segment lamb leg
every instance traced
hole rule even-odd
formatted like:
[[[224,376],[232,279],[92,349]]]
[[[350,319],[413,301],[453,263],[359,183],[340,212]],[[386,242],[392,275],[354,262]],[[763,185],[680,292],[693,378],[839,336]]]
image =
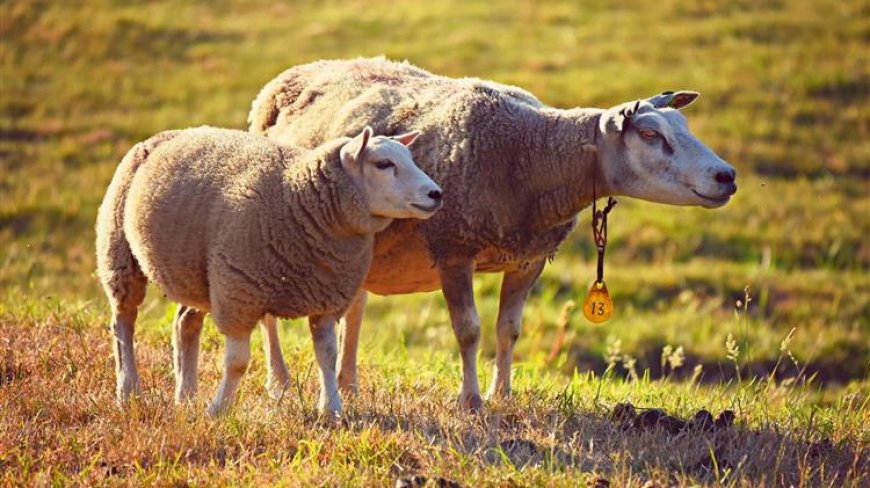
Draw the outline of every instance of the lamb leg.
[[[266,389],[270,397],[277,400],[282,396],[290,381],[290,376],[281,350],[277,327],[277,318],[270,314],[266,314],[261,321],[261,327],[267,370]]]
[[[360,330],[364,314],[364,310],[367,300],[367,292],[360,287],[342,321],[342,332],[338,381],[340,390],[345,394],[355,394],[358,390],[357,361],[357,354]]]
[[[134,307],[132,310],[116,311],[111,327],[114,338],[114,353],[116,369],[116,393],[119,404],[125,404],[130,396],[140,394],[140,382],[136,364],[133,339],[134,333],[134,326],[137,316],[137,311]]]
[[[340,415],[342,406],[338,389],[336,373],[337,343],[335,332],[335,319],[328,316],[311,316],[309,320],[309,327],[313,338],[315,354],[320,372],[321,391],[318,406],[321,413],[336,415]]]
[[[178,404],[192,399],[197,389],[197,377],[200,336],[203,325],[204,313],[190,307],[179,305],[173,325],[173,349],[176,383],[175,399]]]
[[[247,368],[250,360],[250,332],[236,336],[226,335],[224,373],[216,395],[208,409],[208,413],[213,416],[223,413],[233,402],[241,379]]]

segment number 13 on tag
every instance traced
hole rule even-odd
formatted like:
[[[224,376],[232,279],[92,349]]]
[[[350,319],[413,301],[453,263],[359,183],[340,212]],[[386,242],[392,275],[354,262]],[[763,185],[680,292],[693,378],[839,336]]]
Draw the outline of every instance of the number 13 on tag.
[[[613,305],[606,286],[603,281],[596,281],[591,287],[583,305],[583,312],[585,317],[590,321],[594,323],[601,323],[606,321],[611,317],[613,309]]]

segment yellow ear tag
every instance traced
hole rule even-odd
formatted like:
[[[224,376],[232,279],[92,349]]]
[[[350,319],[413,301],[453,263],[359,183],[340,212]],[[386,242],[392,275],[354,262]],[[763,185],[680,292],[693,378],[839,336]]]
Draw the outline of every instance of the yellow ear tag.
[[[585,317],[590,321],[594,323],[601,323],[607,321],[611,316],[613,309],[613,305],[606,286],[603,281],[597,281],[591,286],[583,305],[583,312]]]

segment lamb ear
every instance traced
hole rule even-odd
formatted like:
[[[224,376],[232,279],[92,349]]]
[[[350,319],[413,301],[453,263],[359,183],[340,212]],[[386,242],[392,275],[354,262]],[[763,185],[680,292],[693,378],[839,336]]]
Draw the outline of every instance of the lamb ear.
[[[647,100],[656,108],[663,108],[668,107],[676,109],[680,109],[690,104],[700,95],[698,92],[690,91],[679,91],[675,92],[671,91],[666,91],[659,95],[653,96]]]
[[[371,126],[366,126],[358,137],[362,138],[360,145],[355,155],[355,160],[360,161],[363,154],[373,133]]]
[[[392,136],[391,139],[395,140],[407,147],[413,144],[417,139],[421,133],[418,129],[410,132],[403,134]]]

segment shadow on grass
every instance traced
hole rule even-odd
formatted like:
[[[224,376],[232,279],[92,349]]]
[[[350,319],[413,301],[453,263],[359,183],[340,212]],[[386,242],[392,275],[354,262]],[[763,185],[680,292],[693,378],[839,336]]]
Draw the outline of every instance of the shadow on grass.
[[[814,384],[824,387],[847,384],[852,381],[859,381],[865,378],[867,374],[866,358],[870,356],[870,348],[863,344],[843,342],[835,348],[836,356],[814,358],[810,363],[799,366],[788,360],[778,362],[773,359],[750,361],[740,361],[739,370],[739,378],[767,378],[771,376],[778,381],[799,377],[813,378]],[[650,343],[644,345],[636,360],[636,371],[644,372],[653,380],[668,378],[675,380],[686,380],[692,378],[696,367],[702,367],[702,372],[697,380],[705,385],[730,384],[738,380],[738,371],[734,364],[710,360],[688,353],[683,356],[683,363],[681,367],[673,371],[662,365],[662,351],[666,344],[662,343]],[[602,357],[592,354],[584,347],[576,347],[570,352],[568,363],[581,372],[593,372],[598,376],[603,375],[608,368],[608,364]],[[628,377],[629,373],[622,365],[617,365],[614,370],[616,374]]]
[[[384,431],[409,432],[424,436],[430,444],[441,445],[475,459],[483,466],[508,469],[520,473],[529,468],[590,475],[605,482],[612,476],[626,483],[625,473],[637,474],[644,481],[654,480],[663,486],[682,485],[688,480],[708,484],[739,482],[755,486],[839,486],[860,485],[870,477],[866,447],[845,442],[835,444],[826,438],[816,441],[801,439],[798,433],[781,430],[776,425],[763,429],[752,429],[737,425],[708,429],[680,419],[687,427],[676,430],[663,423],[642,425],[613,418],[613,413],[577,412],[571,413],[545,408],[527,408],[521,405],[505,404],[502,412],[487,412],[479,416],[458,414],[464,421],[449,420],[440,422],[427,417],[424,408],[420,414],[383,413],[364,408],[352,409],[345,417],[345,428],[357,432],[376,427]],[[418,455],[409,455],[412,462],[393,467],[397,473],[406,476],[440,473],[427,468]]]

